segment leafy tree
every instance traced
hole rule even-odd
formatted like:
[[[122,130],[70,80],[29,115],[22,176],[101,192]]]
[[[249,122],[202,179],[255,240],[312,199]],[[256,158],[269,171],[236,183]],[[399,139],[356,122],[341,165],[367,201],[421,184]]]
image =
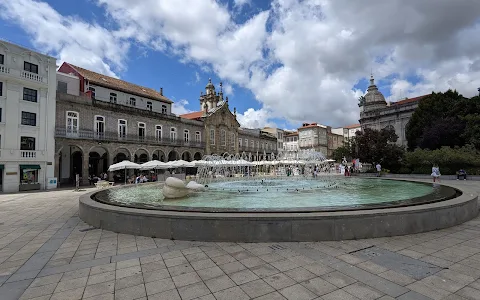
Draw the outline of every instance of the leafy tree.
[[[339,147],[333,151],[333,159],[337,161],[338,162],[342,162],[344,156],[347,160],[347,161],[351,161],[354,157],[354,150],[352,149],[352,145],[351,141],[346,141],[348,142],[344,142],[344,145],[340,147]]]
[[[433,93],[420,102],[418,107],[413,114],[406,128],[406,136],[408,143],[408,148],[412,150],[418,147],[424,149],[438,149],[444,146],[452,147],[457,145],[461,146],[465,145],[465,137],[464,133],[467,121],[464,117],[467,113],[465,105],[467,100],[456,91],[449,90],[444,93]]]
[[[359,158],[361,162],[371,163],[372,165],[376,163],[381,163],[385,168],[394,169],[400,168],[402,159],[404,154],[404,148],[395,144],[398,138],[393,128],[388,127],[379,131],[367,128],[362,131],[357,132],[352,144],[352,149],[355,149],[355,157]]]
[[[466,99],[464,108],[465,114],[460,118],[467,123],[466,124],[465,130],[463,134],[463,137],[468,144],[474,145],[476,149],[480,149],[480,96],[476,96],[470,99]]]

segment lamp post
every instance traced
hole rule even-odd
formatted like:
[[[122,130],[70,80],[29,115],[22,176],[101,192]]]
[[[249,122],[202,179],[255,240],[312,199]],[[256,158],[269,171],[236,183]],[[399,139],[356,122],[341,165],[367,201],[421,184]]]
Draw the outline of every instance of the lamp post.
[[[479,97],[480,95],[480,88],[477,89],[479,93]]]

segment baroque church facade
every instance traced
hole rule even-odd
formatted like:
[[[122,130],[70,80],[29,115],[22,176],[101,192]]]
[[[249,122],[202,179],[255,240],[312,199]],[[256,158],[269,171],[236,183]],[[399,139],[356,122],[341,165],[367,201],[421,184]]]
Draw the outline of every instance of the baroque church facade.
[[[370,84],[365,95],[360,98],[359,106],[360,108],[360,119],[359,121],[362,129],[369,128],[379,130],[389,127],[394,129],[398,137],[397,143],[398,145],[407,146],[407,141],[405,131],[408,123],[413,113],[421,100],[428,95],[425,95],[413,98],[406,98],[400,101],[387,103],[383,94],[378,89],[374,81],[373,74],[370,79]]]
[[[241,128],[236,116],[236,109],[230,110],[228,97],[224,97],[222,83],[219,84],[220,92],[216,90],[210,79],[205,88],[205,93],[201,92],[199,101],[201,110],[196,112],[180,115],[181,118],[203,122],[205,142],[205,154],[213,154],[222,155],[226,153],[231,154],[245,154],[246,157],[252,160],[258,160],[267,159],[277,155],[278,151],[277,146],[277,137],[267,132],[260,129],[253,129]]]

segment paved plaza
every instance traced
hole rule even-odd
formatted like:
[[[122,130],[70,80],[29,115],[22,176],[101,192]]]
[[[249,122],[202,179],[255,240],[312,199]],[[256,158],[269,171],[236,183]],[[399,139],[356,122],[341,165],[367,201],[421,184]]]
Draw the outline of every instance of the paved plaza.
[[[480,299],[480,218],[449,229],[407,236],[335,242],[297,243],[218,243],[169,240],[120,234],[93,228],[78,218],[78,197],[88,191],[57,190],[57,191],[0,195],[0,300],[21,299],[69,299],[148,299],[153,300],[200,299],[204,300],[249,299],[269,300],[292,299],[304,300],[315,299],[333,300],[366,299]],[[479,182],[456,182],[474,187],[480,192]]]

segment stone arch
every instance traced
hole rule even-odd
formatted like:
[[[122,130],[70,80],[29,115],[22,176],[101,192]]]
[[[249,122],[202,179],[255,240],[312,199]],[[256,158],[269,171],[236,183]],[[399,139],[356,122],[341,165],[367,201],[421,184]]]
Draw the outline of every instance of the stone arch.
[[[132,156],[130,151],[129,149],[124,147],[121,147],[116,149],[112,152],[113,162],[113,163],[117,163],[122,161],[125,160],[130,160]]]
[[[189,162],[192,161],[192,157],[191,153],[187,150],[183,152],[181,156],[181,159]]]
[[[134,162],[137,163],[144,163],[149,161],[150,155],[149,151],[147,149],[143,148],[139,148],[135,151],[134,156]]]
[[[107,172],[109,165],[109,156],[110,154],[107,147],[100,145],[95,145],[89,148],[88,155],[88,165],[89,175],[99,175]]]
[[[194,158],[192,159],[197,160],[201,160],[202,158],[202,154],[200,152],[196,152],[194,155]]]
[[[152,160],[158,160],[164,162],[165,162],[166,158],[165,152],[164,151],[160,149],[157,149],[152,151]]]
[[[26,51],[22,53],[21,52],[21,56],[32,56],[36,58],[39,63],[42,63],[43,61],[42,57],[40,56],[36,53],[32,51],[26,50],[28,51]]]
[[[177,151],[175,150],[171,150],[168,155],[168,162],[176,160],[179,160],[180,157]]]

